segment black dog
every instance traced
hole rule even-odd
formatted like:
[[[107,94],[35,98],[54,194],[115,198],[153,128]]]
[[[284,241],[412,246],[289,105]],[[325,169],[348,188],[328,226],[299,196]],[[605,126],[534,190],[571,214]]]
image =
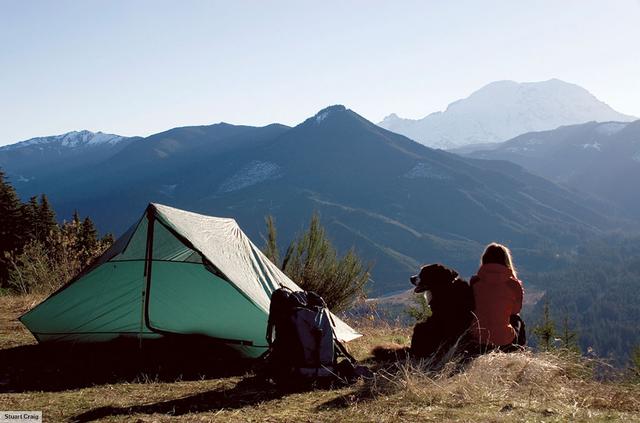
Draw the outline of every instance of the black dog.
[[[472,291],[468,283],[459,277],[457,272],[440,264],[430,264],[422,267],[417,275],[411,276],[410,280],[416,287],[414,293],[425,293],[431,309],[432,315],[425,321],[419,322],[415,325],[411,342],[411,354],[417,358],[422,358],[446,354],[458,341],[464,343],[472,321],[474,304]]]

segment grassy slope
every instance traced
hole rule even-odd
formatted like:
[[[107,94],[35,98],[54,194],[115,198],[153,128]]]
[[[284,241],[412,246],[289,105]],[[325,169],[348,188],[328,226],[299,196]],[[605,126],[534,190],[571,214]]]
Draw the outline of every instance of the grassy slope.
[[[471,363],[461,374],[447,368],[438,374],[426,373],[410,363],[380,371],[373,383],[360,382],[350,387],[302,392],[281,392],[258,381],[247,367],[233,374],[215,377],[215,372],[206,371],[199,376],[164,373],[123,373],[111,368],[114,378],[92,377],[92,368],[97,372],[100,365],[89,357],[83,380],[63,390],[43,377],[41,386],[27,389],[16,381],[38,357],[33,337],[14,319],[37,299],[31,298],[0,297],[0,410],[44,410],[45,421],[113,421],[160,422],[177,420],[188,421],[377,421],[381,422],[412,421],[493,421],[497,422],[528,421],[640,421],[640,386],[634,385],[596,383],[584,375],[584,368],[553,356],[526,354],[495,354],[484,356]],[[358,326],[366,336],[350,344],[351,350],[361,359],[367,359],[372,346],[388,343],[407,343],[409,330],[370,323]],[[41,354],[46,372],[57,368],[70,369]],[[63,377],[51,372],[50,377]]]

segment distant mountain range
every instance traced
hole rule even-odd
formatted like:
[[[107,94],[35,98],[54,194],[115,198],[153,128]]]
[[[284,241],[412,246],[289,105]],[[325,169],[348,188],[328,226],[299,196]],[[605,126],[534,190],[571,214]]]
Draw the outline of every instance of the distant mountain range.
[[[484,243],[496,240],[511,244],[522,268],[547,268],[554,265],[558,253],[585,237],[616,226],[607,215],[607,206],[527,172],[509,162],[472,159],[429,148],[373,124],[342,105],[324,109],[293,128],[276,124],[263,127],[238,126],[222,123],[214,125],[176,128],[145,138],[113,138],[113,142],[76,142],[76,148],[68,148],[77,134],[55,137],[48,141],[23,143],[0,148],[0,163],[23,198],[46,192],[60,217],[68,217],[75,210],[94,219],[101,230],[121,233],[137,219],[149,200],[213,215],[234,217],[258,244],[263,240],[265,215],[274,215],[283,247],[301,230],[316,209],[332,238],[342,252],[354,245],[364,259],[374,261],[372,295],[407,288],[407,278],[424,262],[444,261],[468,275],[475,270]]]
[[[480,146],[481,150],[466,153],[469,157],[506,160],[519,164],[534,173],[582,191],[608,200],[618,205],[619,209],[628,215],[640,220],[640,197],[637,184],[640,179],[640,120],[629,123],[625,122],[588,123],[562,127],[553,130],[523,134],[503,143]]]
[[[84,130],[82,131],[75,131],[60,135],[34,138],[14,144],[0,147],[0,168],[7,169],[14,183],[30,182],[34,187],[42,184],[46,188],[52,182],[45,179],[55,177],[59,172],[68,175],[70,171],[102,162],[127,146],[133,141],[139,138],[94,132]]]
[[[394,114],[386,117],[379,125],[394,132],[402,134],[423,144],[436,148],[449,149],[474,144],[502,142],[527,132],[555,129],[560,126],[583,123],[591,121],[631,121],[637,118],[619,113],[580,86],[555,79],[546,81],[518,83],[511,81],[500,81],[491,83],[472,93],[469,97],[451,103],[444,112],[435,112],[421,119],[414,120],[401,118]]]

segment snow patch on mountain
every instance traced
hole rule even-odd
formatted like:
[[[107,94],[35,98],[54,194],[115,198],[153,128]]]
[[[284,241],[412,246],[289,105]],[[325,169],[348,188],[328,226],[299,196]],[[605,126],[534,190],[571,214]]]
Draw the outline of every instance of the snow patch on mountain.
[[[522,152],[531,152],[536,151],[536,149],[531,147],[523,146],[512,146],[514,147],[510,147],[506,148],[506,151],[515,153]]]
[[[515,153],[522,152],[532,152],[537,150],[536,147],[544,144],[544,141],[534,136],[528,139],[520,141],[516,144],[508,143],[511,145],[505,147],[506,151]]]
[[[313,121],[315,124],[320,125],[324,121],[332,114],[334,113],[346,111],[345,106],[341,105],[334,105],[325,108],[321,110],[313,117],[308,119],[307,121]]]
[[[86,130],[74,131],[59,135],[44,137],[39,137],[16,143],[8,146],[0,147],[0,149],[5,151],[21,149],[26,147],[39,146],[43,147],[48,146],[60,146],[68,148],[73,148],[83,146],[113,145],[127,138],[119,135],[102,133],[103,132],[93,132]]]
[[[602,147],[600,143],[596,141],[590,144],[583,144],[582,147],[584,149],[593,149],[599,151],[601,151],[601,147]]]
[[[615,122],[610,122],[599,125],[595,130],[600,134],[609,136],[614,134],[620,131],[626,127],[629,123]]]
[[[402,176],[408,179],[413,179],[424,178],[428,179],[449,180],[453,178],[441,171],[436,169],[430,164],[421,162],[417,164],[411,169]]]
[[[329,115],[329,112],[327,111],[320,113],[315,117],[316,119],[316,123],[319,124]]]
[[[16,180],[17,182],[24,183],[30,182],[30,181],[35,179],[35,177],[26,177],[22,175],[17,175]]]
[[[265,181],[276,179],[282,176],[281,168],[277,164],[270,162],[256,161],[252,161],[245,166],[221,184],[218,190],[219,193],[227,193],[240,190]]]
[[[160,186],[159,193],[160,193],[169,197],[173,197],[175,193],[175,191],[178,185],[176,184],[164,184]]]

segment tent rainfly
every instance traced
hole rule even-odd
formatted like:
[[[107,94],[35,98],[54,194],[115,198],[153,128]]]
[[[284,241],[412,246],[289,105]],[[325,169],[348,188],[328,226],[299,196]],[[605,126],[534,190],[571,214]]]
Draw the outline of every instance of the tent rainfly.
[[[71,281],[19,319],[39,341],[101,342],[123,337],[135,337],[142,339],[158,338],[169,334],[202,335],[213,338],[238,349],[246,356],[256,356],[267,350],[265,336],[271,292],[283,285],[297,291],[301,289],[275,266],[248,238],[233,219],[206,216],[158,204],[150,204],[141,219],[114,243],[103,255]],[[337,337],[346,342],[361,336],[334,315]]]

